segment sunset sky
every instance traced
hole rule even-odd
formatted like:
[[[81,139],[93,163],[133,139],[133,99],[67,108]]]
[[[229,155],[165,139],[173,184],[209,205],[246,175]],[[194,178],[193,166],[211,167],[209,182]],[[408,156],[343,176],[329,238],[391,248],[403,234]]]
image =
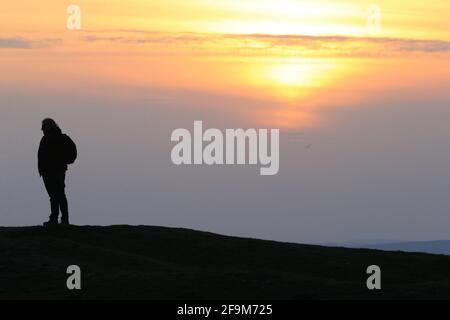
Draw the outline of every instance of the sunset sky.
[[[81,30],[74,31],[66,29],[66,8],[70,4],[63,1],[20,1],[1,4],[0,43],[2,59],[3,86],[19,86],[37,90],[108,86],[181,88],[273,100],[273,110],[265,110],[257,114],[246,115],[262,125],[293,127],[316,123],[320,120],[316,113],[331,100],[336,104],[347,104],[358,99],[370,98],[373,91],[417,87],[426,92],[425,85],[434,88],[449,78],[450,21],[447,17],[449,6],[448,1],[381,1],[374,3],[363,1],[295,1],[247,0],[216,1],[200,0],[136,1],[76,1],[81,10]],[[379,27],[374,29],[370,21],[371,10],[374,6],[380,12]]]
[[[450,150],[448,122],[450,95],[450,1],[382,0],[374,2],[362,0],[329,1],[313,0],[79,0],[71,2],[55,0],[4,1],[0,6],[0,82],[1,146],[7,154],[0,167],[6,178],[1,184],[5,211],[3,224],[25,224],[38,221],[46,203],[33,166],[35,145],[39,139],[39,122],[43,116],[52,116],[77,137],[85,157],[74,170],[73,201],[81,223],[113,223],[118,222],[185,226],[227,233],[295,241],[328,241],[370,238],[432,239],[447,236],[450,219],[445,208],[450,208],[446,190],[450,190],[449,173]],[[253,175],[252,169],[188,169],[180,172],[167,161],[170,131],[179,127],[190,127],[193,120],[202,120],[212,127],[266,127],[282,129],[282,149],[280,175],[263,181]],[[81,8],[81,30],[68,30],[66,9],[71,3]],[[15,213],[14,197],[23,188],[34,196]],[[96,191],[107,207],[93,201]],[[27,181],[30,174],[37,180]],[[111,161],[117,151],[119,158]]]

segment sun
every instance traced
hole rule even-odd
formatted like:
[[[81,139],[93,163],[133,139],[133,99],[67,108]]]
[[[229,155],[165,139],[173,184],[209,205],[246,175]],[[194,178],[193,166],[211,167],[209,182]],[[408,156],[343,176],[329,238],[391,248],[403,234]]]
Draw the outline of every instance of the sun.
[[[301,89],[304,91],[314,88],[322,87],[328,83],[336,72],[337,67],[335,62],[329,61],[322,59],[296,59],[293,61],[287,61],[274,63],[265,65],[261,70],[262,76],[261,80],[276,87],[291,89]]]
[[[292,64],[281,64],[272,66],[268,68],[267,73],[268,78],[272,80],[276,83],[278,83],[284,86],[295,86],[299,87],[301,86],[310,85],[313,77],[314,71],[312,67],[304,64]]]

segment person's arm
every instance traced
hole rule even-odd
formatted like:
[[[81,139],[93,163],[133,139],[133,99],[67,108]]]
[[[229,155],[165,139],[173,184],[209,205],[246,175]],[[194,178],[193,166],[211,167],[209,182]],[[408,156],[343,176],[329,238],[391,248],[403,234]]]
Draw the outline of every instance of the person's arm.
[[[44,139],[43,137],[40,142],[38,153],[38,171],[40,176],[42,176],[44,170],[44,166],[46,161],[46,149]]]

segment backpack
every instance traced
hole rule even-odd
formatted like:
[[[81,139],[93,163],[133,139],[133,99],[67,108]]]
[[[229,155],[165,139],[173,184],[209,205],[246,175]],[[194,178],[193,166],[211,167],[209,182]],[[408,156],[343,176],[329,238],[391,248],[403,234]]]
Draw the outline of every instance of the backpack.
[[[62,135],[63,139],[63,145],[64,159],[66,164],[73,164],[75,161],[77,157],[77,149],[76,145],[73,141],[68,135],[64,134]]]

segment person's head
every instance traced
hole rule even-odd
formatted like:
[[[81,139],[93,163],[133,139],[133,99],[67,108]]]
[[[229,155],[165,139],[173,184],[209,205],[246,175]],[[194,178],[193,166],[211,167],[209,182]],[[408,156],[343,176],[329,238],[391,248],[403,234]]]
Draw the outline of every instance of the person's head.
[[[59,127],[56,122],[52,119],[51,118],[47,118],[42,121],[42,125],[41,130],[45,133],[55,129],[59,129]]]

